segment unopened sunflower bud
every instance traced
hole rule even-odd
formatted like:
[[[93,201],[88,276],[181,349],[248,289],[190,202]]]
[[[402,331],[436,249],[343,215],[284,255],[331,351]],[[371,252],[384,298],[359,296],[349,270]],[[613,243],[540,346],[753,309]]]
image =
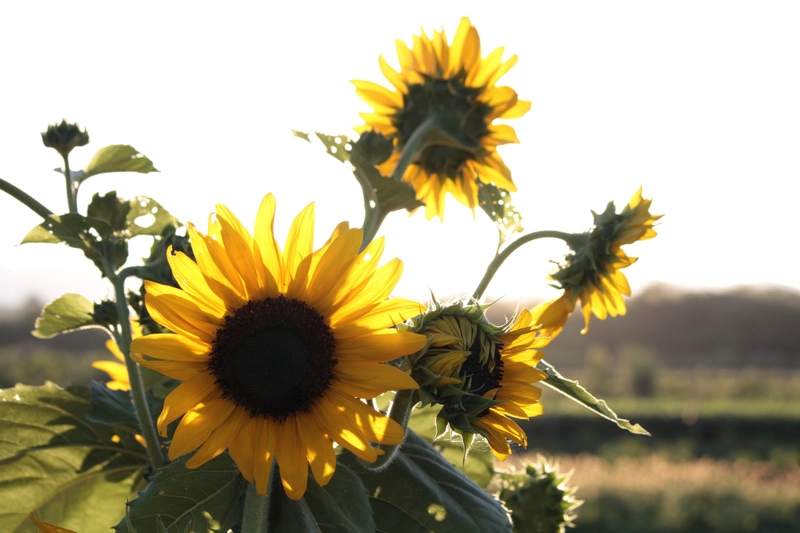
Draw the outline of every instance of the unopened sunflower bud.
[[[383,135],[373,130],[368,130],[361,135],[356,143],[356,145],[368,163],[372,165],[378,165],[386,161],[391,155],[394,149],[391,141]]]
[[[90,140],[88,133],[85,129],[81,129],[77,123],[70,123],[62,119],[60,124],[49,125],[46,131],[41,133],[43,144],[47,147],[53,148],[63,156],[69,154],[73,148],[87,145]]]

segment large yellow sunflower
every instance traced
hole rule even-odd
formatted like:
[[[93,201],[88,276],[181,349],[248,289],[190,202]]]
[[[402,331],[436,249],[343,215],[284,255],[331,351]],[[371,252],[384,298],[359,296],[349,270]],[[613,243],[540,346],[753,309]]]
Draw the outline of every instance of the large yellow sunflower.
[[[382,238],[372,242],[359,254],[363,231],[341,223],[322,247],[312,252],[314,211],[312,203],[295,218],[282,252],[272,233],[276,201],[270,193],[260,204],[253,237],[224,205],[217,205],[207,236],[188,226],[196,263],[182,253],[168,252],[168,261],[181,289],[150,282],[146,284],[146,306],[153,319],[175,333],[150,335],[133,340],[131,350],[157,359],[149,361],[133,354],[140,363],[183,382],[167,396],[157,425],[161,436],[167,436],[167,426],[182,416],[168,450],[171,460],[200,448],[186,464],[193,469],[227,450],[246,479],[255,483],[259,494],[265,494],[273,459],[277,460],[284,489],[291,499],[301,499],[306,489],[309,464],[316,481],[324,486],[333,475],[336,463],[333,441],[366,461],[374,461],[381,452],[369,443],[401,444],[403,428],[358,398],[373,398],[389,390],[416,388],[416,382],[405,372],[384,363],[419,350],[426,343],[424,336],[389,328],[423,310],[422,305],[405,299],[386,299],[400,277],[402,265],[397,258],[378,268],[384,245]]]
[[[576,303],[580,300],[585,323],[582,333],[588,332],[592,314],[603,321],[608,315],[613,317],[627,313],[623,295],[630,296],[631,292],[627,279],[621,270],[633,264],[638,258],[629,257],[620,246],[657,236],[653,226],[663,215],[652,215],[649,210],[653,199],[643,199],[641,186],[620,213],[616,213],[613,202],[609,203],[607,209],[601,214],[595,214],[595,227],[586,235],[587,239],[584,245],[567,256],[565,261],[551,277],[560,284],[564,291],[559,297],[538,306],[533,311],[534,318],[548,336],[555,337],[560,333],[568,317],[574,310]]]
[[[448,44],[444,31],[434,31],[431,39],[424,32],[414,37],[411,49],[401,39],[396,42],[400,71],[395,71],[383,57],[379,57],[380,68],[395,90],[367,81],[355,80],[356,93],[375,109],[373,113],[360,113],[366,124],[355,129],[360,133],[375,130],[393,141],[395,149],[391,157],[378,167],[384,176],[392,176],[404,146],[421,125],[433,122],[449,141],[438,138],[436,144],[428,146],[405,170],[402,178],[414,188],[417,199],[425,203],[428,220],[438,215],[443,220],[445,194],[449,192],[461,203],[473,209],[478,205],[478,182],[491,183],[509,191],[516,191],[510,171],[496,151],[498,145],[519,142],[513,128],[505,124],[494,124],[495,119],[521,118],[530,108],[532,103],[518,99],[517,93],[509,86],[496,86],[497,81],[518,61],[516,55],[503,62],[503,47],[496,49],[483,59],[481,55],[480,37],[468,18],[463,17],[452,42]]]
[[[440,415],[456,432],[481,434],[487,439],[494,456],[504,461],[511,452],[508,440],[527,447],[527,438],[524,432],[512,418],[526,419],[543,413],[540,402],[541,390],[532,384],[546,378],[546,374],[535,368],[543,354],[538,350],[548,344],[550,338],[541,336],[529,310],[521,310],[513,323],[500,328],[492,325],[486,319],[480,306],[456,304],[435,309],[415,321],[414,329],[429,337],[429,349],[415,356],[413,374],[421,386],[420,396],[424,404],[442,404]]]

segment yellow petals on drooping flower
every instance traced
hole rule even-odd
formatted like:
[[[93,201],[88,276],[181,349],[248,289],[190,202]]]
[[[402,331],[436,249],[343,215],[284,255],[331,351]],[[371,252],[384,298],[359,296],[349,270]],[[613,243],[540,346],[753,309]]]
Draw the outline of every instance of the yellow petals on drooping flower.
[[[112,380],[105,383],[109,389],[126,391],[130,390],[130,382],[124,356],[117,344],[113,339],[106,340],[106,347],[118,361],[96,361],[92,363],[92,367],[107,373]],[[144,333],[140,324],[137,320],[131,320],[131,331],[133,339],[140,337]]]
[[[620,213],[616,213],[613,202],[609,203],[605,211],[600,214],[594,214],[594,227],[578,245],[571,243],[572,251],[551,278],[559,283],[564,292],[558,297],[537,307],[533,312],[535,321],[541,325],[543,333],[553,338],[560,333],[566,321],[580,299],[585,325],[582,334],[588,331],[592,314],[601,320],[611,316],[625,315],[626,307],[623,296],[630,296],[631,292],[627,279],[621,270],[633,264],[638,258],[628,256],[620,247],[634,242],[654,238],[657,234],[653,226],[663,215],[650,214],[651,199],[643,199],[641,186]]]
[[[496,151],[498,145],[519,142],[513,127],[495,122],[496,119],[510,119],[522,117],[531,107],[531,102],[518,99],[517,93],[509,86],[497,86],[497,81],[518,61],[515,55],[504,61],[502,46],[482,58],[480,38],[468,18],[463,17],[453,39],[449,44],[444,31],[434,31],[431,38],[424,32],[414,37],[411,48],[398,39],[397,48],[400,71],[394,70],[383,57],[379,58],[380,69],[391,85],[390,89],[369,81],[355,80],[356,93],[373,107],[373,112],[360,114],[366,123],[356,129],[361,133],[373,131],[382,134],[392,142],[395,148],[391,156],[378,166],[383,176],[391,176],[400,160],[402,150],[420,126],[435,122],[438,131],[436,143],[427,146],[405,171],[402,177],[416,192],[416,198],[425,203],[428,220],[438,215],[443,220],[445,194],[450,193],[460,202],[473,210],[478,204],[479,184],[493,184],[508,191],[516,191],[510,171]]]
[[[244,477],[265,495],[273,459],[278,463],[283,487],[290,498],[299,499],[305,493],[309,467],[318,484],[328,483],[336,468],[334,442],[366,461],[375,461],[382,452],[370,444],[401,444],[403,428],[362,401],[390,391],[417,387],[407,373],[386,363],[419,350],[427,343],[424,336],[392,327],[424,310],[422,305],[405,299],[386,300],[403,268],[397,259],[378,267],[384,240],[378,239],[359,252],[363,231],[341,223],[322,247],[313,251],[314,208],[312,203],[295,218],[282,251],[272,232],[276,202],[271,194],[264,198],[258,211],[255,235],[251,235],[225,206],[218,205],[207,234],[188,228],[196,263],[171,250],[167,254],[180,290],[147,281],[146,305],[153,319],[173,332],[134,339],[131,351],[151,357],[134,356],[137,362],[183,382],[166,397],[157,428],[164,437],[169,424],[180,419],[168,452],[171,460],[196,450],[186,467],[198,467],[227,449]]]

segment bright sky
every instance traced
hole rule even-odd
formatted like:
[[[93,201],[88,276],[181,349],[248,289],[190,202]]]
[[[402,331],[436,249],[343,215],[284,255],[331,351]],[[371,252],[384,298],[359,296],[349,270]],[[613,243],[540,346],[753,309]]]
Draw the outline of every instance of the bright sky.
[[[72,152],[72,168],[82,168],[96,150],[108,144],[131,144],[152,159],[161,173],[102,175],[85,182],[78,202],[84,207],[94,193],[116,189],[124,198],[142,194],[154,197],[178,217],[203,227],[216,202],[226,203],[250,226],[261,196],[271,191],[278,197],[278,236],[281,241],[292,218],[307,202],[316,201],[320,243],[340,219],[361,225],[361,193],[349,172],[319,149],[291,136],[290,128],[349,134],[367,107],[354,93],[351,78],[386,83],[377,66],[380,53],[396,66],[394,41],[443,26],[451,38],[461,15],[469,16],[481,35],[484,55],[500,45],[520,62],[501,80],[534,104],[527,116],[510,122],[523,143],[499,148],[520,190],[514,197],[528,229],[586,230],[591,223],[590,209],[602,210],[610,199],[624,204],[641,183],[656,213],[666,213],[657,238],[627,248],[641,260],[626,271],[635,291],[655,280],[690,287],[722,287],[741,284],[776,284],[800,288],[795,231],[800,172],[800,4],[793,2],[680,1],[664,2],[429,2],[228,3],[224,6],[184,2],[7,2],[0,7],[0,119],[0,176],[29,192],[57,213],[66,211],[62,177],[51,170],[62,164],[56,153],[42,146],[39,133],[63,116],[88,128],[92,144]],[[447,205],[446,223],[427,222],[422,211],[413,216],[392,214],[381,230],[387,237],[386,258],[401,256],[406,269],[396,294],[425,299],[429,289],[440,295],[471,293],[495,251],[496,233],[490,220],[453,202]],[[83,255],[59,245],[15,245],[41,219],[0,192],[0,305],[13,305],[32,293],[48,299],[70,291],[101,299],[109,290]],[[565,250],[559,242],[527,244],[507,262],[489,288],[488,296],[539,297],[548,295],[546,273]]]

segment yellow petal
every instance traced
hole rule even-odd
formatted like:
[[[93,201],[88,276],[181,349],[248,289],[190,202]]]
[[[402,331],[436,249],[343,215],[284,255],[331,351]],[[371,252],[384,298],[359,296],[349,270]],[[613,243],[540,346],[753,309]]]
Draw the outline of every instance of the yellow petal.
[[[247,299],[258,299],[264,296],[258,275],[253,250],[253,240],[248,230],[244,227],[236,216],[223,204],[217,204],[216,209],[217,219],[221,228],[222,242],[227,256],[235,266],[237,272],[244,284]]]
[[[167,437],[167,426],[190,409],[219,395],[215,382],[216,378],[210,373],[199,374],[177,386],[165,399],[162,411],[158,419],[158,428],[160,436]]]
[[[174,334],[153,334],[134,339],[131,344],[131,351],[147,355],[155,358],[174,361],[196,362],[207,361],[211,345],[185,336]]]
[[[396,298],[379,303],[367,312],[349,322],[337,325],[335,331],[336,338],[347,338],[364,335],[372,331],[389,328],[407,319],[420,314],[425,311],[425,306],[413,301],[400,298]],[[333,317],[330,322],[333,324]]]
[[[210,398],[207,402],[202,402],[197,404],[185,413],[174,433],[169,449],[169,458],[174,460],[196,449],[209,438],[212,431],[221,426],[233,411],[235,406],[233,402],[218,396]]]
[[[302,448],[306,450],[306,457],[315,479],[319,485],[324,486],[329,482],[335,471],[336,465],[336,457],[331,440],[323,433],[322,429],[318,427],[314,418],[311,414],[299,413],[296,418]]]
[[[326,396],[321,396],[315,404],[312,413],[318,425],[331,439],[350,451],[359,458],[372,463],[377,459],[378,451],[370,446],[365,437],[349,414],[338,407]]]
[[[254,475],[256,482],[257,493],[262,496],[265,495],[272,467],[273,459],[277,445],[277,433],[279,425],[271,420],[261,418],[257,418],[252,420],[258,421],[255,440],[253,444],[254,448]]]
[[[239,432],[243,425],[249,422],[249,413],[243,409],[237,408],[232,413],[210,436],[203,444],[197,452],[186,462],[186,467],[191,469],[199,466],[218,456],[236,440]]]
[[[352,415],[361,433],[372,442],[389,445],[402,444],[404,437],[404,430],[397,422],[378,412],[362,401],[332,392],[330,396],[332,402],[336,404],[338,408]]]
[[[397,368],[387,364],[378,363],[350,362],[346,363],[340,362],[333,370],[338,379],[357,385],[380,388],[386,391],[390,390],[413,389],[419,388],[417,382],[408,374]]]
[[[206,279],[197,263],[182,252],[173,253],[171,246],[167,253],[167,259],[173,275],[180,286],[187,294],[197,301],[205,305],[208,309],[210,313],[216,316],[224,316],[226,311],[225,302],[213,291],[209,287]]]
[[[296,277],[298,267],[303,260],[312,253],[315,211],[313,202],[311,203],[298,214],[293,221],[287,237],[284,257],[285,261],[284,270],[284,286],[288,285],[289,281]]]
[[[261,257],[261,262],[259,266],[260,277],[263,285],[267,288],[267,294],[275,298],[279,292],[279,284],[282,284],[282,272],[281,268],[282,257],[280,248],[274,236],[274,217],[276,208],[274,196],[270,193],[263,198],[257,213],[254,234],[255,245]]]
[[[387,329],[356,337],[340,340],[336,348],[335,357],[342,363],[358,361],[384,362],[391,361],[403,356],[414,354],[425,346],[428,339],[423,335],[405,331]]]
[[[305,451],[302,446],[295,416],[290,416],[284,421],[273,425],[276,429],[276,450],[275,454],[280,470],[282,484],[287,496],[293,500],[299,500],[306,491],[308,476],[308,464]]]

